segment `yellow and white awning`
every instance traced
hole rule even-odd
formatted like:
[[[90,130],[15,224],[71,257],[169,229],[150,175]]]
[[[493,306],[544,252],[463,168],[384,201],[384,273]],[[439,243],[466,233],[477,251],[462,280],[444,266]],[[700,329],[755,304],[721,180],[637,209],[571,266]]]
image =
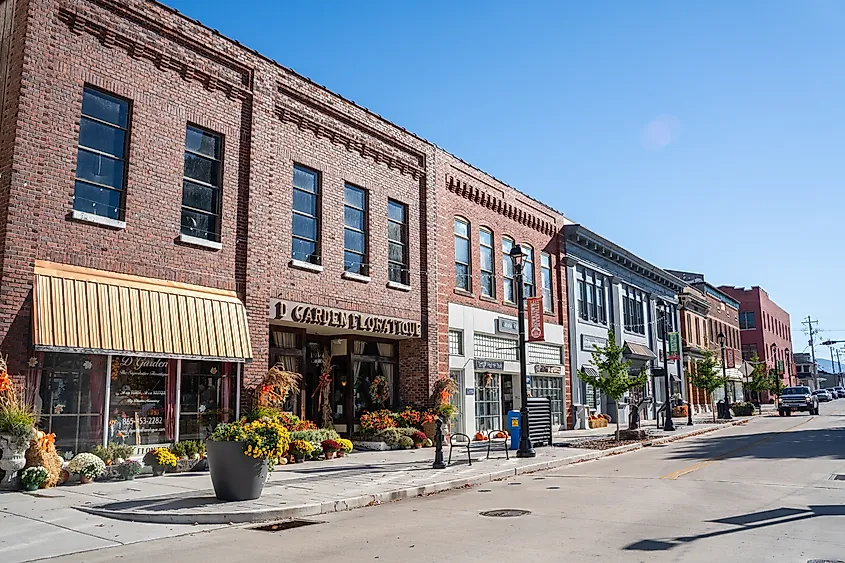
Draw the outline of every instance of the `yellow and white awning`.
[[[192,285],[41,261],[36,261],[35,269],[33,329],[33,343],[36,350],[131,355],[235,361],[249,361],[252,355],[245,308],[234,292]]]

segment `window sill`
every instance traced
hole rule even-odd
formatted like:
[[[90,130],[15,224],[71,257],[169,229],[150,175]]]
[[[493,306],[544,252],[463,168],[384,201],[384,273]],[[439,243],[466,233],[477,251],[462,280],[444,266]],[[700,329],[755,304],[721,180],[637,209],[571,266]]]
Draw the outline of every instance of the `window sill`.
[[[388,281],[386,286],[387,288],[405,292],[409,292],[411,290],[411,286],[397,282],[392,281]]]
[[[297,269],[319,273],[323,272],[324,268],[322,265],[312,264],[312,263],[294,259],[290,259],[289,266]]]
[[[475,294],[469,291],[458,288],[454,288],[454,293],[460,295],[474,298]]]
[[[209,241],[209,240],[180,233],[179,242],[188,245],[214,250],[221,250],[223,246],[221,242]]]
[[[126,226],[126,222],[121,220],[114,219],[76,210],[71,210],[70,219],[77,221],[103,226],[118,230],[125,230]]]
[[[604,324],[597,321],[593,321],[588,319],[584,319],[580,317],[577,317],[577,321],[578,323],[586,325],[604,329],[608,329],[608,326],[605,322]]]
[[[516,303],[515,302],[504,300],[506,301],[502,301],[502,305],[508,307],[510,307],[516,309],[518,308]]]
[[[355,281],[361,283],[369,283],[372,277],[345,271],[341,277],[348,280]]]
[[[480,300],[492,303],[497,303],[498,305],[498,300],[493,297],[487,296],[482,294],[479,298]]]

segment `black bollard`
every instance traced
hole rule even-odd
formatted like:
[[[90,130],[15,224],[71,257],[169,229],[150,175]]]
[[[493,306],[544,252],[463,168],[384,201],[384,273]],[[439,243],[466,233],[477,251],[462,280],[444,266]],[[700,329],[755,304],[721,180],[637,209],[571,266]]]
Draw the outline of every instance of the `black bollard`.
[[[435,443],[435,459],[432,468],[437,469],[442,469],[446,468],[443,456],[443,440],[442,425],[443,423],[441,419],[437,418],[436,422]]]
[[[692,408],[692,404],[688,400],[687,404],[688,408],[688,417],[687,426],[693,426]]]

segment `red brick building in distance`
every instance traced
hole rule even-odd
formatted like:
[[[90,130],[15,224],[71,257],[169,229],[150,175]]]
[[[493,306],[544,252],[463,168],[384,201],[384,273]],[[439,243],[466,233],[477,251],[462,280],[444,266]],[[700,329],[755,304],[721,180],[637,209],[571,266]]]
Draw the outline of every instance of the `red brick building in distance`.
[[[792,361],[793,343],[791,338],[790,315],[770,299],[766,291],[760,287],[744,288],[720,286],[719,289],[739,302],[739,322],[743,359],[750,360],[755,354],[761,360],[766,362],[769,369],[777,368],[782,375],[783,386],[788,386],[795,368]],[[765,393],[764,400],[772,400]]]
[[[501,248],[510,241],[533,251],[531,290],[545,297],[550,346],[530,351],[539,384],[531,394],[555,393],[560,418],[566,407],[563,361],[566,293],[560,270],[562,215],[481,172],[396,125],[159,3],[141,0],[0,0],[0,77],[3,81],[0,122],[0,352],[8,356],[10,371],[21,376],[47,430],[55,432],[59,449],[78,451],[111,441],[126,441],[141,451],[176,439],[201,439],[216,423],[236,416],[271,364],[304,374],[301,394],[288,398],[288,408],[314,420],[319,416],[315,390],[325,359],[331,367],[330,412],[340,431],[349,430],[363,410],[428,402],[436,378],[457,373],[450,329],[455,305],[480,309],[497,318],[475,330],[496,349],[496,325],[510,340],[515,309],[508,298],[511,283]],[[495,427],[508,406],[491,382],[511,368],[497,363],[494,348],[461,381],[462,426],[472,427],[479,416]]]

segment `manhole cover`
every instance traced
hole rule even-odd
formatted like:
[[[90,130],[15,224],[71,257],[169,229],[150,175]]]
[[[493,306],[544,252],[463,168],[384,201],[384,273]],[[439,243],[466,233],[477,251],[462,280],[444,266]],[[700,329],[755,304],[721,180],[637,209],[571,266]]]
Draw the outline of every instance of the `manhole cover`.
[[[323,523],[322,522],[303,520],[287,520],[289,521],[277,522],[249,528],[253,530],[269,532],[275,532],[311,525]]]
[[[830,479],[832,480],[836,480],[845,481],[845,474],[833,474]],[[822,561],[824,560],[820,560],[818,561]]]
[[[498,517],[502,518],[517,517],[525,515],[532,513],[528,510],[512,509],[496,509],[498,510],[484,511],[479,514],[486,517]]]

